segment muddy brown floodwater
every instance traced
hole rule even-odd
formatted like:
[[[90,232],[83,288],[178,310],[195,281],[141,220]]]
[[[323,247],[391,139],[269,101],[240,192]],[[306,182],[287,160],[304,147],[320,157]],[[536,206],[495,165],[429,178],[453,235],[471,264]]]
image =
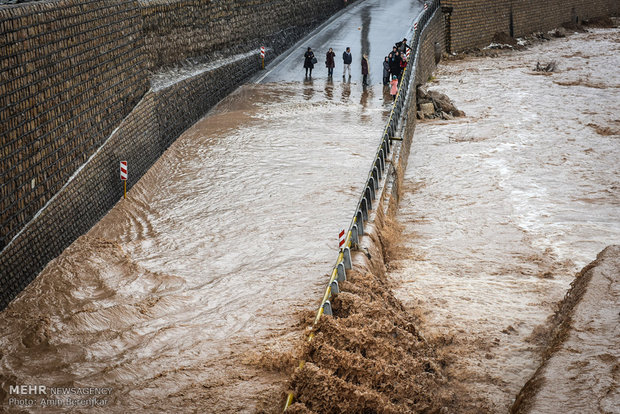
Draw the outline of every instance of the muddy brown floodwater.
[[[299,313],[316,307],[336,255],[338,230],[348,225],[380,136],[391,102],[384,104],[381,87],[363,89],[360,84],[319,80],[244,86],[220,103],[212,112],[185,132],[104,219],[49,264],[29,287],[0,314],[0,360],[2,409],[7,410],[9,384],[41,384],[50,387],[113,387],[113,392],[102,412],[250,412],[281,409],[292,362],[289,352],[307,325],[299,323]]]
[[[388,274],[399,284],[395,295],[418,314],[421,331],[429,341],[444,344],[443,353],[452,356],[446,389],[462,387],[475,399],[460,406],[457,412],[508,412],[519,390],[539,366],[545,337],[545,323],[578,271],[606,246],[620,241],[620,31],[616,29],[596,29],[588,33],[574,35],[494,58],[469,58],[440,65],[431,88],[447,94],[468,117],[455,120],[420,122],[416,129],[405,180],[406,191],[399,204],[398,220],[402,228],[400,247],[393,251]],[[533,72],[537,62],[545,63],[557,61],[558,72],[546,75]],[[576,395],[589,385],[577,381],[570,383]],[[620,343],[616,330],[611,342]],[[574,349],[576,360],[581,350]]]
[[[541,366],[520,392],[511,414],[553,414],[558,412],[558,407],[562,407],[563,412],[589,414],[616,413],[620,407],[620,388],[619,384],[620,350],[620,245],[610,245],[600,253],[595,261],[587,265],[573,283],[552,319],[550,340]]]

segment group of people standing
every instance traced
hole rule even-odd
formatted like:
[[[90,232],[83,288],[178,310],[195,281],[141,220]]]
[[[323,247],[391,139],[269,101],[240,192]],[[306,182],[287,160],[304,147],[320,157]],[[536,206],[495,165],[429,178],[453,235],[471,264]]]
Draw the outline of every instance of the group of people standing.
[[[407,44],[407,39],[405,38],[400,42],[396,43],[391,52],[384,58],[383,67],[383,85],[385,86],[390,85],[390,93],[395,101],[398,90],[398,85],[401,80],[403,72],[407,65],[407,52],[410,48]]]
[[[306,77],[312,76],[312,71],[317,60],[312,50],[309,46],[304,56],[304,67],[306,71]],[[343,62],[343,80],[347,74],[350,79],[351,73],[352,56],[350,47],[347,47],[342,56]],[[328,70],[328,78],[333,78],[333,76],[335,65],[335,57],[336,55],[332,48],[330,48],[326,54],[325,64]],[[368,85],[368,79],[367,79],[369,71],[368,58],[367,54],[364,54],[362,58],[362,66],[363,84]]]
[[[407,52],[410,48],[407,44],[406,38],[400,42],[396,43],[391,52],[384,58],[383,67],[383,84],[387,85],[394,76],[400,81],[403,72],[407,65]]]
[[[400,42],[396,43],[391,52],[385,58],[383,64],[383,86],[391,85],[390,93],[395,98],[400,80],[407,63],[406,53],[409,48],[406,38]],[[306,77],[312,76],[312,71],[317,60],[312,50],[309,46],[304,55],[304,66],[306,73]],[[343,79],[345,79],[347,74],[350,80],[351,74],[352,55],[350,47],[347,47],[342,56],[343,62]],[[333,78],[336,54],[331,47],[326,54],[325,64],[328,70],[328,78]],[[361,70],[364,86],[368,85],[369,63],[367,54],[363,54],[361,61]]]

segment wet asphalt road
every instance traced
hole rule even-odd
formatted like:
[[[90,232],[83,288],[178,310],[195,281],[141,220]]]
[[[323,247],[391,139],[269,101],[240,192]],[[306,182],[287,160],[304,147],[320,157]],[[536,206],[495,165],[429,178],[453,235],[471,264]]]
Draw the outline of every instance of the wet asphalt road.
[[[304,54],[308,47],[312,48],[318,61],[312,73],[314,79],[326,79],[325,54],[331,46],[336,54],[336,66],[334,72],[334,80],[342,80],[343,68],[342,53],[349,46],[354,60],[351,66],[351,82],[361,82],[361,58],[364,53],[369,54],[369,80],[372,85],[382,82],[382,62],[397,41],[410,37],[413,24],[423,9],[423,3],[418,0],[368,0],[351,5],[296,45],[267,67],[267,72],[255,81],[259,83],[305,80]]]

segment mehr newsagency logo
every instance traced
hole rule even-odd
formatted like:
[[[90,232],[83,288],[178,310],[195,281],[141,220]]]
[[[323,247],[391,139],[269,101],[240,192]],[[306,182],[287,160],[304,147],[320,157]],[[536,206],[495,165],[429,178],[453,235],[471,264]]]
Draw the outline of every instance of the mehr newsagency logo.
[[[9,385],[9,397],[7,402],[9,406],[18,407],[72,407],[76,408],[99,407],[104,407],[108,405],[110,396],[114,390],[110,387],[51,387],[43,385]]]

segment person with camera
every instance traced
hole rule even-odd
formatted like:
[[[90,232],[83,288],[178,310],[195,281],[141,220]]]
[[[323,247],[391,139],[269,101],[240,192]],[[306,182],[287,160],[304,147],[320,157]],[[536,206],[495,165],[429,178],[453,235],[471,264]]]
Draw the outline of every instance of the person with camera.
[[[311,48],[309,46],[307,50],[307,51],[304,55],[305,60],[304,61],[305,75],[306,77],[310,76],[311,78],[312,74],[312,69],[314,68],[314,64],[318,62]]]

